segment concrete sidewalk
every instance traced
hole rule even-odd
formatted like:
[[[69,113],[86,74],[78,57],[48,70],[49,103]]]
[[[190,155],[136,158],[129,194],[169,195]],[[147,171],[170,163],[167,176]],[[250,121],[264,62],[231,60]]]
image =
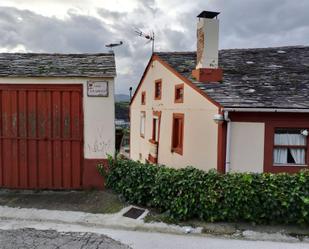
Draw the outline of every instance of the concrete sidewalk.
[[[146,223],[142,220],[148,213],[147,209],[138,219],[127,218],[122,215],[134,206],[129,206],[114,214],[95,214],[82,212],[39,209],[17,208],[13,208],[4,206],[0,206],[0,219],[9,219],[33,221],[39,221],[52,222],[64,224],[71,224],[106,228],[130,230],[135,230],[157,232],[177,234],[183,234],[190,230],[190,233],[201,234],[201,228],[184,227],[162,223]]]
[[[0,206],[0,220],[8,222],[10,221],[18,221],[22,224],[33,224],[39,228],[41,224],[45,224],[49,223],[64,227],[77,226],[87,227],[95,230],[98,229],[113,229],[129,231],[157,232],[166,234],[183,235],[189,233],[198,237],[218,235],[218,233],[211,231],[208,234],[202,233],[202,227],[196,227],[169,225],[161,222],[151,223],[144,223],[143,218],[147,215],[148,211],[147,211],[137,219],[126,218],[122,215],[133,206],[126,207],[119,212],[114,214],[94,214],[82,212],[63,211],[39,209],[17,208],[13,208],[4,206]],[[248,230],[236,231],[228,235],[222,235],[225,233],[221,233],[220,237],[235,239],[287,242],[302,242],[309,243],[309,238],[304,236],[299,238],[294,236],[290,236],[280,232],[260,231],[254,231],[247,229]],[[219,230],[224,226],[217,225]],[[1,222],[3,228],[5,226],[5,222]],[[216,225],[209,224],[209,226],[215,227]]]

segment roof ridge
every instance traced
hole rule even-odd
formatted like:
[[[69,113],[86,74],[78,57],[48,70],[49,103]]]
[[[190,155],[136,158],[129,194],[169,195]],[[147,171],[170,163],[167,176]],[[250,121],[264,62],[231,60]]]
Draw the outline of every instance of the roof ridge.
[[[0,55],[58,55],[59,56],[63,55],[67,56],[74,55],[90,55],[88,56],[94,55],[98,56],[99,55],[105,55],[114,56],[114,53],[48,53],[30,52],[16,52],[18,53],[11,52],[13,53],[7,52],[2,52]]]
[[[265,47],[247,48],[226,48],[218,50],[220,51],[242,51],[259,50],[265,50],[284,49],[288,49],[305,48],[309,48],[309,45],[292,45],[290,46],[283,46]],[[189,54],[196,53],[196,51],[156,51],[158,52],[154,52],[154,54]]]
[[[197,53],[194,51],[157,51],[159,52],[154,52],[154,54],[166,54],[164,53],[169,54],[188,54]]]

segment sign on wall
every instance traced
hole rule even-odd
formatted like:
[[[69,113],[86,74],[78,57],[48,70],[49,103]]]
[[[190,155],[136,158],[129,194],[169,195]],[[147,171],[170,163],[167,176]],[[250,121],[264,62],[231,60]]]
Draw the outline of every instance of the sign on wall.
[[[87,84],[87,96],[92,97],[108,97],[108,81],[88,81]]]

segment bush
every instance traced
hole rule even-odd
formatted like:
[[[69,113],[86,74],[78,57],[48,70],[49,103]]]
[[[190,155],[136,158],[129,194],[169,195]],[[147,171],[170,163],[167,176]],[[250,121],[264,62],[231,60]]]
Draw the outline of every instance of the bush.
[[[186,220],[192,218],[198,218],[205,221],[247,221],[257,223],[290,223],[309,224],[309,171],[302,171],[296,174],[289,174],[285,173],[277,174],[234,173],[220,174],[213,170],[206,172],[190,167],[179,169],[175,169],[127,160],[110,160],[110,168],[106,178],[107,186],[123,196],[128,202],[155,208],[168,213],[173,220]]]

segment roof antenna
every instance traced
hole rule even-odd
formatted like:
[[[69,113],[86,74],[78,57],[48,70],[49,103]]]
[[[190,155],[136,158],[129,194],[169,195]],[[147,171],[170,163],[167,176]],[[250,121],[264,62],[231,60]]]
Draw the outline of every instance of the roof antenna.
[[[146,44],[150,43],[151,41],[152,43],[152,53],[154,53],[154,48],[155,36],[154,31],[151,31],[151,32],[147,34],[140,30],[141,29],[136,28],[135,31],[135,32],[137,35],[146,39],[149,40]]]
[[[121,41],[118,43],[113,43],[105,45],[105,47],[111,48],[110,49],[109,53],[110,51],[110,53],[114,53],[114,52],[113,48],[119,46],[120,46],[124,43]]]

